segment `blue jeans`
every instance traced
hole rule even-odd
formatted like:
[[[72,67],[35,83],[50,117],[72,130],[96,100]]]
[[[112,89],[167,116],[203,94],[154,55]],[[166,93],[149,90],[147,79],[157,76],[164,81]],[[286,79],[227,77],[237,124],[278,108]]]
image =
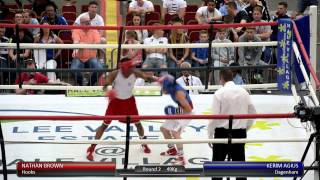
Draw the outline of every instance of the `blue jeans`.
[[[76,58],[72,60],[71,67],[70,69],[82,69],[86,68],[99,69],[103,69],[103,66],[97,58],[90,58],[88,61],[84,62],[83,62],[79,59]],[[99,74],[100,73],[93,72],[90,77],[90,82],[89,80],[88,84],[94,85],[97,81]],[[77,80],[78,85],[82,85],[83,83],[83,76],[81,72],[78,72],[74,73],[76,77],[76,82]]]
[[[298,0],[298,12],[303,13],[306,9],[308,7],[312,5],[316,5],[317,7],[318,3],[318,0]]]

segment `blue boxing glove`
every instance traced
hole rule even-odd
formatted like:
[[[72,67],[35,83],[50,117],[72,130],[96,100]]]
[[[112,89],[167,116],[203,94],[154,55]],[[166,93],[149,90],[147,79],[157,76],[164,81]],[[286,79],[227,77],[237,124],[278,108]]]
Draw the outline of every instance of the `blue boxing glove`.
[[[171,105],[169,105],[165,107],[164,110],[165,114],[168,115],[181,114],[182,112],[183,111],[179,108],[177,108]]]

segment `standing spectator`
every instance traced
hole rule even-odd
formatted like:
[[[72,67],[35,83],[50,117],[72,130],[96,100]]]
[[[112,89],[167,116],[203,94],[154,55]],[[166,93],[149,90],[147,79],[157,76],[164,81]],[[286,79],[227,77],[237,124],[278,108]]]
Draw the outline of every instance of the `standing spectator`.
[[[198,22],[200,24],[213,22],[211,21],[218,21],[222,19],[222,15],[221,14],[216,8],[216,1],[214,0],[209,0],[206,6],[199,7],[196,13],[195,18]]]
[[[262,40],[260,41],[270,41],[270,37],[272,33],[271,28],[271,26],[257,26],[256,28],[256,32],[257,36]],[[253,23],[265,22],[267,21],[262,20],[262,8],[261,6],[257,6],[253,8]]]
[[[208,48],[192,48],[191,54],[192,66],[193,67],[198,67],[205,66],[208,62]],[[199,41],[195,43],[208,43],[208,34],[207,30],[201,30],[199,34]],[[200,75],[199,71],[196,71],[196,75],[199,77],[202,77],[202,72]]]
[[[238,42],[239,37],[235,29],[236,28],[230,28],[232,27],[228,28],[227,27],[227,31],[226,38],[232,41],[233,42]],[[234,16],[230,15],[227,15],[223,17],[223,20],[225,24],[233,24],[234,22]]]
[[[71,69],[82,69],[86,67],[98,69],[103,69],[103,68],[102,64],[98,61],[97,56],[97,50],[89,49],[75,49],[72,54],[73,58],[71,65]],[[98,31],[93,29],[75,29],[72,33],[72,37],[74,45],[75,44],[99,44],[100,42],[100,35]],[[84,16],[80,18],[80,24],[86,26],[84,25],[89,26],[90,24],[90,17],[88,16]],[[77,72],[76,74],[75,72],[77,83],[80,85],[84,84],[83,83],[83,78],[81,73]],[[94,85],[96,82],[98,77],[98,73],[92,73],[91,77],[91,81],[89,81],[89,84]]]
[[[223,87],[216,91],[213,97],[213,101],[212,112],[214,115],[225,114],[230,114],[234,115],[239,114],[256,114],[256,110],[251,100],[249,93],[243,88],[237,85],[233,81],[233,75],[230,69],[221,70],[220,79],[221,84]],[[233,120],[232,126],[232,130],[229,130],[229,120],[211,120],[208,124],[208,137],[217,139],[222,138],[247,138],[247,132],[253,124],[253,120]],[[245,143],[241,144],[233,144],[229,145],[225,144],[211,144],[212,150],[212,161],[224,161],[228,155],[233,161],[245,161]],[[245,180],[248,178],[235,178],[238,180]],[[217,180],[221,180],[224,178],[211,178]]]
[[[146,59],[144,63],[143,64],[142,68],[165,68],[167,67],[166,60],[167,48],[157,48],[151,49],[147,48],[149,49],[145,49],[146,57]],[[153,35],[150,37],[145,39],[144,42],[145,45],[151,45],[164,44],[168,44],[168,40],[167,38],[162,35],[164,35],[164,31],[161,29],[157,29],[153,30]],[[159,26],[161,24],[157,23],[156,22],[155,26]]]
[[[236,3],[237,7],[237,10],[240,11],[243,9],[239,4],[240,3],[238,3],[233,0],[224,0],[224,5],[219,8],[219,12],[220,12],[222,16],[224,16],[228,15],[228,7],[227,9],[228,5],[226,5],[230,2],[236,2],[234,3]]]
[[[25,85],[31,85],[47,83],[49,82],[49,79],[44,75],[38,72],[23,72],[17,76],[15,83],[18,84],[22,83]],[[28,59],[26,60],[25,61],[25,65],[27,69],[36,69],[36,65],[33,59]],[[38,91],[33,90],[21,89],[16,89],[16,94],[34,94]],[[39,91],[42,93],[44,92]]]
[[[249,0],[249,4],[244,7],[244,11],[248,14],[249,19],[248,22],[254,21],[253,20],[253,10],[255,6],[260,6],[262,9],[262,15],[263,13],[262,19],[266,21],[270,21],[270,16],[269,18],[268,13],[265,7],[261,5],[258,4],[259,1],[255,0]]]
[[[52,4],[56,7],[57,7],[54,2],[53,2],[50,0],[34,0],[32,7],[32,9],[36,14],[39,17],[41,17],[43,13],[44,12],[46,11],[46,7],[48,4]]]
[[[237,6],[235,2],[229,2],[228,4],[227,2],[227,7],[228,15],[232,15],[234,18],[234,23],[245,23],[249,22],[249,18],[246,12],[242,10],[240,11],[237,10]],[[243,33],[244,29],[245,28],[239,27],[235,29],[239,36],[240,35]]]
[[[169,56],[168,67],[172,68],[179,67],[184,61],[188,61],[189,52],[190,52],[189,48],[172,48],[170,49],[169,50]],[[171,30],[171,32],[169,38],[169,44],[182,44],[189,43],[189,39],[185,32],[184,33],[184,29],[174,29],[176,30]],[[183,23],[182,19],[176,18],[177,19],[173,19],[173,25],[178,26],[183,24]]]
[[[211,53],[212,51],[212,56],[213,62],[214,67],[228,67],[231,62],[235,61],[235,52],[234,47],[213,47]],[[213,41],[213,43],[232,43],[232,41],[226,38],[227,29],[218,29],[218,33],[217,34],[218,38]],[[219,83],[220,78],[219,73],[220,75],[220,70],[214,70],[214,74],[215,84],[218,85]],[[210,82],[212,78],[212,73],[210,73],[209,78]]]
[[[0,68],[8,68],[8,49],[2,48],[0,50]],[[5,28],[0,28],[0,43],[9,43],[9,37],[8,39],[5,35]],[[0,75],[0,84],[7,84],[8,76],[8,72],[2,72],[1,70]]]
[[[177,79],[176,81],[179,85],[184,86],[202,86],[202,82],[201,81],[198,77],[191,75],[189,71],[187,70],[183,71],[182,72],[182,76]],[[191,64],[188,62],[183,62],[180,67],[181,68],[191,68]],[[186,91],[190,94],[199,94],[199,91],[197,90],[188,90]]]
[[[23,11],[24,24],[37,25],[39,25],[39,23],[37,19],[35,18],[31,18],[32,11],[26,10]],[[28,30],[33,36],[33,38],[39,34],[40,33],[40,29],[38,28],[28,28]]]
[[[176,15],[180,16],[178,17],[182,19],[184,18],[184,17],[187,5],[186,1],[182,0],[163,0],[162,18],[163,19],[165,19],[165,14]]]
[[[152,2],[148,0],[134,0],[129,4],[129,8],[128,13],[131,14],[129,13],[134,13],[140,15],[140,16],[150,12],[154,12],[154,7]]]
[[[57,9],[56,5],[52,2],[48,4],[47,4],[46,8],[46,12],[41,21],[44,20],[48,21],[50,25],[68,25],[67,21],[66,20],[63,16],[57,14]],[[55,34],[58,34],[59,30],[60,29],[57,29],[53,30]]]
[[[279,2],[278,5],[276,13],[272,20],[272,21],[276,22],[280,19],[290,18],[287,14],[287,10],[288,6],[287,2],[281,1],[283,2]],[[278,27],[279,26],[272,26],[271,29],[272,27],[272,31],[271,40],[273,41],[277,41]]]
[[[142,49],[123,49],[122,52],[122,56],[125,57],[132,59],[136,65],[137,66],[141,66],[142,62]],[[125,44],[140,44],[140,43],[137,39],[137,35],[135,31],[131,30],[130,30],[126,32],[126,39],[124,43]]]
[[[139,29],[137,30],[133,30],[136,32],[138,40],[140,43],[144,43],[143,42],[148,36],[148,30],[145,29],[141,30],[143,29]],[[141,16],[137,14],[133,14],[133,20],[132,18],[133,26],[139,26],[143,25],[141,23]]]
[[[57,65],[56,59],[57,60],[61,53],[61,49],[56,50],[52,49],[41,49],[39,50],[34,50],[34,56],[37,67],[37,68],[42,69],[56,69]],[[40,31],[40,35],[39,37],[35,39],[35,43],[52,44],[63,44],[63,42],[57,35],[53,33],[53,30],[46,28],[42,28]],[[50,82],[54,82],[57,80],[56,77],[56,73],[54,72],[47,72],[47,75],[50,81]],[[50,24],[46,21],[44,20],[40,23],[43,25],[48,25]]]

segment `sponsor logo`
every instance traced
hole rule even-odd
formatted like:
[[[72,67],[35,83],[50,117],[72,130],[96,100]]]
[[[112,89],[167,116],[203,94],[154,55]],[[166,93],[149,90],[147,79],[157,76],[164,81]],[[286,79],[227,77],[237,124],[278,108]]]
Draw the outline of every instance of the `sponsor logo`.
[[[102,147],[95,150],[96,154],[104,156],[113,156],[124,155],[125,149],[120,147],[110,146],[112,147]]]

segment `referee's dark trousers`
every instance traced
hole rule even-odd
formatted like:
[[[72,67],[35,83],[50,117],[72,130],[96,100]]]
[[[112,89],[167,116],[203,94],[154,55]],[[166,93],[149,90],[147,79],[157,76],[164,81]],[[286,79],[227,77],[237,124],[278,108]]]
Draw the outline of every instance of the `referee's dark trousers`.
[[[212,149],[213,153],[212,161],[225,161],[229,151],[232,162],[233,161],[245,161],[245,144],[232,144],[228,150],[228,144],[213,144],[213,145]],[[228,138],[228,131],[230,130],[223,128],[216,128],[215,131],[214,137],[218,139],[221,138]],[[233,129],[232,131],[231,129],[232,138],[245,138],[247,137],[246,133],[246,129]],[[212,180],[221,180],[224,178],[212,178]],[[245,180],[248,178],[235,178],[238,180]]]

